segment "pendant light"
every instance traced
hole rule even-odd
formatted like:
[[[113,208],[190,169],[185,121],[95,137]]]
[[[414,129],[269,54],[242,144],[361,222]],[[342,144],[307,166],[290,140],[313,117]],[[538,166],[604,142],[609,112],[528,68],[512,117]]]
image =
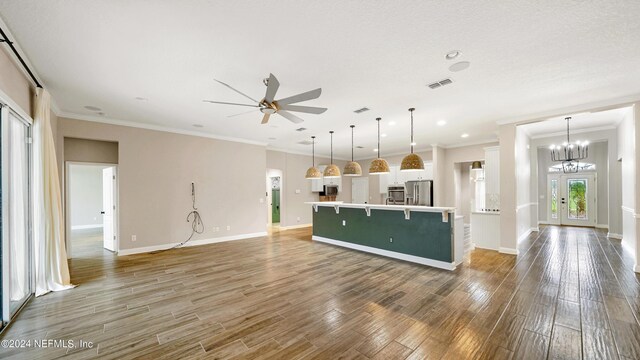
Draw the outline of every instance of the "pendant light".
[[[323,174],[325,178],[337,178],[341,177],[340,170],[334,163],[333,165],[333,159],[332,140],[334,131],[330,131],[331,143],[331,157],[330,159],[331,163],[325,169]]]
[[[369,174],[379,175],[382,174],[386,174],[390,173],[389,165],[386,160],[380,158],[380,123],[381,117],[376,118],[378,130],[378,138],[377,136],[378,145],[377,158],[373,160],[370,166],[369,170]]]
[[[471,166],[471,170],[482,170],[482,165],[480,161],[473,161]]]
[[[414,145],[415,145],[414,141],[413,126],[413,112],[416,108],[411,108],[409,109],[411,116],[411,133],[410,154],[404,157],[401,163],[400,171],[419,171],[424,170],[424,163],[421,157],[414,153]]]
[[[308,179],[318,179],[322,178],[322,173],[319,169],[315,167],[315,136],[311,136],[312,140],[312,167],[309,168],[306,173],[305,178]]]
[[[355,125],[350,125],[351,129],[351,153],[352,151],[351,157],[351,161],[346,164],[344,170],[344,176],[360,176],[362,175],[362,171],[361,167],[359,163],[354,161],[354,146],[353,137]]]
[[[565,118],[567,125],[567,140],[561,145],[551,145],[550,149],[552,161],[562,163],[562,168],[564,173],[577,173],[580,169],[579,161],[588,158],[588,147],[589,143],[586,141],[577,141],[573,144],[570,140],[570,133],[569,122],[572,117],[567,117]]]

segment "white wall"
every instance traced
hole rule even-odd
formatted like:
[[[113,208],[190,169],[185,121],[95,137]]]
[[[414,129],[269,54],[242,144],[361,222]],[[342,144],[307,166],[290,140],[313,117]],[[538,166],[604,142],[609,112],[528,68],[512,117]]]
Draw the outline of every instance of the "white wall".
[[[622,244],[638,262],[637,232],[635,214],[637,212],[636,205],[636,150],[635,137],[636,125],[633,111],[630,111],[625,117],[617,128],[618,142],[618,148],[617,159],[621,160],[622,204]]]
[[[102,171],[106,166],[90,165],[79,165],[69,164],[68,180],[69,192],[70,221],[72,229],[93,228],[102,228],[103,220],[101,213],[103,206]]]
[[[530,139],[525,131],[521,127],[516,127],[515,151],[516,173],[516,212],[517,234],[518,240],[522,240],[537,224],[533,225],[531,222],[531,213],[536,210],[536,203],[530,198],[531,190],[531,172]]]

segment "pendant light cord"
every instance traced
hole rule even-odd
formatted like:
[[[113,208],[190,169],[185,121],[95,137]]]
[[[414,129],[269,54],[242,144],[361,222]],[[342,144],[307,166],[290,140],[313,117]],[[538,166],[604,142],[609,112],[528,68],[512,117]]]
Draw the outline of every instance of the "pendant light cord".
[[[380,122],[381,118],[379,117],[380,118],[376,118],[378,131],[377,138],[378,151],[377,154],[379,159],[380,157]]]
[[[315,167],[315,136],[312,136],[312,167],[316,168]]]
[[[570,137],[569,121],[571,118],[572,117],[568,117],[566,118],[567,122],[567,147],[570,143],[570,139],[569,135]]]
[[[352,131],[351,142],[351,154],[352,152],[351,160],[353,163],[354,159],[354,129],[355,125],[350,125]]]
[[[410,147],[412,155],[414,151],[414,125],[413,112],[415,109],[416,108],[411,108],[409,109],[411,116],[411,142]]]
[[[330,131],[331,145],[331,156],[330,154],[331,159],[330,161],[332,165],[333,163],[333,156],[332,143],[333,135],[334,131]]]
[[[191,182],[192,211],[186,216],[186,221],[191,223],[192,230],[191,234],[187,239],[180,243],[172,247],[165,249],[150,252],[150,254],[155,254],[166,251],[181,247],[191,240],[195,234],[202,234],[205,229],[204,224],[200,215],[196,207],[196,201],[195,184]]]

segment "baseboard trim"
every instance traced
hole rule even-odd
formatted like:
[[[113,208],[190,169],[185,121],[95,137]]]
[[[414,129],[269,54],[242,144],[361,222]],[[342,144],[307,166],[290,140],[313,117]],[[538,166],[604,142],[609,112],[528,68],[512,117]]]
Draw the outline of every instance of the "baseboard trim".
[[[530,230],[530,232],[539,232],[539,227],[532,227]]]
[[[530,228],[518,237],[517,242],[518,244],[531,234],[532,230],[532,228]]]
[[[454,263],[450,263],[401,253],[360,245],[338,240],[331,239],[319,236],[313,235],[312,240],[338,246],[360,251],[397,259],[420,264],[448,270],[455,270],[456,266]]]
[[[498,251],[499,251],[499,253],[514,255],[518,255],[518,253],[519,253],[517,249],[502,247],[500,247]]]
[[[480,246],[475,245],[473,246],[477,249],[489,250],[494,251],[499,251],[499,248],[493,248]]]
[[[266,231],[265,232],[261,232],[228,236],[208,239],[193,240],[186,243],[183,247],[199,246],[223,242],[247,239],[260,237],[268,235]],[[169,244],[156,245],[152,246],[119,250],[117,254],[119,256],[124,256],[145,253],[172,248],[180,243],[171,243]]]
[[[92,229],[99,228],[103,228],[103,224],[90,224],[88,225],[79,225],[73,226],[72,225],[71,230]]]
[[[310,222],[309,224],[305,224],[288,226],[280,226],[280,230],[282,231],[284,230],[288,230],[304,228],[311,227],[312,225]]]
[[[595,227],[596,228],[604,229],[608,229],[608,224],[596,224]]]
[[[622,234],[613,233],[609,232],[606,236],[609,238],[618,239],[618,240],[622,240]]]
[[[640,265],[636,264],[634,267],[634,272],[639,273],[640,273]]]

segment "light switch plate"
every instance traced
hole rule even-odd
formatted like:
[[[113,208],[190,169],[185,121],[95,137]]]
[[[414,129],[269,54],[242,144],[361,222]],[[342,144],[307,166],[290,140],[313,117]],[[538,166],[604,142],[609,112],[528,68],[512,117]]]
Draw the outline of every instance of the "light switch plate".
[[[296,194],[300,194],[301,192],[301,190],[300,189],[296,189],[295,192]]]

